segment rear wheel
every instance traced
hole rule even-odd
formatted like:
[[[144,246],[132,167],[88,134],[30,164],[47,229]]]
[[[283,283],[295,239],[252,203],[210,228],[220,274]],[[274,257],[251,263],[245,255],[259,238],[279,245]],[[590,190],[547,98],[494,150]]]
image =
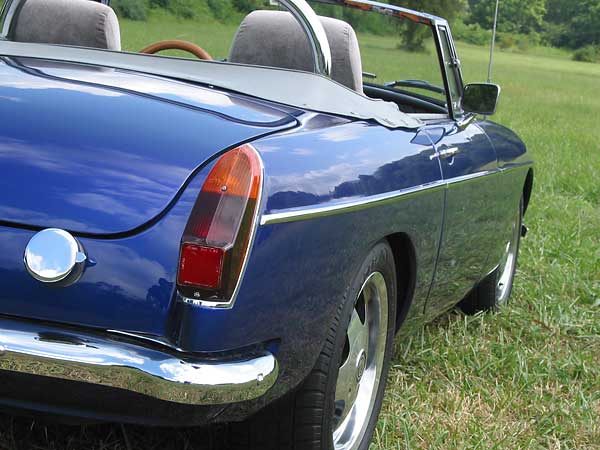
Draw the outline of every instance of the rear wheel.
[[[387,243],[379,243],[370,252],[338,308],[323,348],[311,373],[297,390],[244,423],[233,425],[231,436],[235,441],[227,449],[328,450],[366,450],[369,446],[381,407],[389,366],[395,328],[396,308],[396,275],[392,250]]]
[[[512,224],[512,232],[510,237],[506,244],[503,256],[498,267],[479,284],[466,298],[462,300],[459,306],[466,314],[472,314],[482,311],[488,311],[497,309],[507,303],[512,291],[517,264],[522,230],[523,208],[523,199],[521,199],[518,209],[515,214]]]

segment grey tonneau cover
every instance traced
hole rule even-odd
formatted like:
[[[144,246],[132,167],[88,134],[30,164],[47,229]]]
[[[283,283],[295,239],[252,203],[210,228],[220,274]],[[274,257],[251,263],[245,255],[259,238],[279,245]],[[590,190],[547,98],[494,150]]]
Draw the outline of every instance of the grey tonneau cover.
[[[309,110],[367,120],[374,120],[387,128],[419,128],[423,122],[400,111],[395,103],[372,99],[359,94],[324,76],[306,72],[211,61],[190,60],[181,58],[161,57],[132,53],[55,45],[23,43],[8,41],[0,41],[0,56],[38,58],[79,63],[128,70],[205,84],[274,102]]]

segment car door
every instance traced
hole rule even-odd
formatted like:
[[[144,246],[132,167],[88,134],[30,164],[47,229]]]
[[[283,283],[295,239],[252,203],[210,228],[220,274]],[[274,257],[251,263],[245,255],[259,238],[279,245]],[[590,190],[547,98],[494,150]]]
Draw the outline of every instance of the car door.
[[[494,200],[498,194],[496,177],[493,175],[498,172],[498,163],[495,151],[488,137],[472,118],[463,118],[460,109],[460,97],[462,93],[462,82],[458,63],[449,32],[444,26],[438,29],[446,78],[450,116],[432,136],[436,152],[435,157],[439,159],[446,187],[444,224],[435,278],[429,298],[428,306],[433,312],[450,307],[467,294],[472,287],[486,274],[487,261],[495,234],[498,213],[494,207]]]

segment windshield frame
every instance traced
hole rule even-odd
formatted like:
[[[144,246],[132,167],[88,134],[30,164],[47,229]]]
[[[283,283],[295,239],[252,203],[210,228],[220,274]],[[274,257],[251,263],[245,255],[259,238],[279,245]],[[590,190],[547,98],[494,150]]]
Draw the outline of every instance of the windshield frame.
[[[464,115],[462,108],[462,99],[464,91],[464,83],[462,77],[461,63],[457,55],[449,25],[447,24],[436,24],[434,32],[436,36],[436,40],[442,73],[446,89],[448,109],[450,116],[456,120]],[[447,59],[443,48],[446,44],[449,54]]]
[[[435,42],[439,66],[446,93],[446,108],[451,119],[458,120],[464,115],[461,105],[464,86],[460,59],[458,58],[450,25],[446,19],[430,14],[409,9],[402,7],[369,0],[310,0],[311,2],[324,4],[337,5],[390,16],[402,20],[407,20],[428,26]],[[439,30],[443,28],[447,36],[447,43],[450,54],[450,59],[445,57],[442,46],[444,38]],[[456,79],[456,89],[450,90],[449,69]],[[422,98],[417,94],[408,91],[402,93],[408,95],[413,95],[417,98]],[[452,91],[457,91],[457,98],[452,97]]]

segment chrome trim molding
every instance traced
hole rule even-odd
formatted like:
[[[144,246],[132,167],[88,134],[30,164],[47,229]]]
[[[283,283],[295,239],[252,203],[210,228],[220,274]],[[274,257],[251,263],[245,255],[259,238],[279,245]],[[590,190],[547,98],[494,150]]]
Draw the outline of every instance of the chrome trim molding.
[[[261,225],[266,225],[289,222],[299,221],[358,211],[395,202],[400,198],[413,195],[429,189],[442,188],[446,184],[436,182],[412,188],[361,198],[357,200],[315,206],[307,208],[272,213],[263,215],[261,219]]]
[[[441,180],[406,189],[361,198],[357,200],[331,203],[300,209],[287,210],[265,214],[261,218],[260,225],[267,225],[300,221],[359,211],[374,207],[393,203],[402,198],[409,197],[422,193],[424,191],[445,188],[452,184],[468,182],[486,176],[501,173],[505,169],[498,169],[494,170],[478,172],[476,173],[454,178],[450,180]]]
[[[314,72],[329,77],[331,76],[332,60],[331,52],[328,40],[324,29],[317,15],[309,4],[304,0],[277,0],[280,4],[287,8],[300,24],[308,38],[313,55],[314,67]]]
[[[1,10],[2,28],[0,36],[0,39],[4,39],[8,38],[13,19],[17,12],[23,0],[14,0],[5,2]]]
[[[195,405],[217,405],[254,399],[266,393],[274,384],[278,375],[278,365],[274,356],[266,352],[253,358],[223,361],[207,360],[170,353],[166,353],[129,342],[46,326],[0,318],[0,370],[36,375],[93,384],[122,389],[166,401]]]
[[[466,129],[472,124],[476,121],[477,117],[478,116],[472,113],[467,113],[466,115],[457,121],[457,125],[460,130],[464,130]]]
[[[234,301],[225,302],[213,301],[209,300],[192,298],[183,296],[179,292],[178,300],[186,304],[191,305],[197,307],[202,307],[212,309],[232,309],[234,305]],[[235,300],[235,297],[232,299]]]

